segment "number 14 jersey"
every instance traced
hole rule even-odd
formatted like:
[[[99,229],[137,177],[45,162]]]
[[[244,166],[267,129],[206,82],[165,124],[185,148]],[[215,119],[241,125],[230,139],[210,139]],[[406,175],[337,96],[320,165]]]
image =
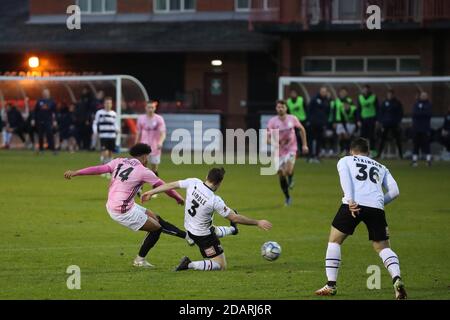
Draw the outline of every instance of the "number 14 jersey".
[[[206,236],[211,234],[210,229],[212,225],[214,211],[223,217],[227,217],[231,211],[225,204],[221,197],[217,196],[212,189],[211,189],[199,179],[195,178],[190,178],[179,181],[180,188],[186,189],[185,213],[184,224],[185,229],[194,235],[199,236]]]
[[[137,159],[117,158],[107,164],[110,168],[112,177],[109,187],[107,206],[112,212],[124,214],[129,211],[134,204],[134,197],[145,182],[152,186],[162,181],[151,171],[147,168]]]
[[[342,200],[343,204],[348,204],[348,200],[352,200],[360,205],[384,210],[384,194],[383,187],[387,189],[390,186],[396,183],[393,177],[385,166],[370,158],[365,156],[357,155],[359,156],[347,156],[340,159],[337,165],[337,168],[339,173],[341,186],[344,192]]]

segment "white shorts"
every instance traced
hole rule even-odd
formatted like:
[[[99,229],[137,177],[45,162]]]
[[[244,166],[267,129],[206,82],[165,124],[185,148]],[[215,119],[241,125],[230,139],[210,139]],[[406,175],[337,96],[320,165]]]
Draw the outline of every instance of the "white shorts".
[[[107,206],[107,210],[111,218],[120,224],[134,231],[140,230],[144,225],[148,219],[146,212],[146,208],[143,207],[135,203],[132,208],[127,212],[123,214],[119,213],[112,212]]]
[[[158,155],[149,155],[148,158],[149,163],[155,165],[159,165],[161,161],[161,156],[160,154]]]
[[[290,153],[284,156],[280,156],[279,161],[279,169],[282,169],[283,166],[289,162],[293,165],[295,165],[296,159],[296,153]]]
[[[336,125],[336,132],[338,135],[345,134],[353,135],[355,133],[356,129],[356,125],[351,123],[347,123],[344,128],[344,125],[340,123]]]

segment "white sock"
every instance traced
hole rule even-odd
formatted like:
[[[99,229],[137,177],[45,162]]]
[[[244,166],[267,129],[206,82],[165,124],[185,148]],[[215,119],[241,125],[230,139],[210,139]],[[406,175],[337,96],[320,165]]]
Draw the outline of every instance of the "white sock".
[[[105,157],[103,156],[100,157],[100,161],[102,164],[106,164],[105,163],[104,160],[105,162]]]
[[[429,162],[433,159],[432,158],[431,154],[427,154],[426,157],[426,161]]]
[[[413,154],[412,160],[413,162],[417,162],[418,160],[418,155],[417,154]]]
[[[233,234],[233,233],[235,230],[235,228],[234,227],[216,226],[215,229],[215,233],[218,238],[220,238]]]
[[[188,268],[191,269],[195,270],[206,271],[221,270],[221,268],[220,264],[212,260],[204,260],[202,261],[196,261],[189,263]]]
[[[10,145],[12,138],[12,133],[5,131],[4,132],[4,144],[6,145]]]
[[[382,260],[385,267],[386,267],[392,278],[399,277],[400,277],[400,268],[398,256],[389,248],[384,248],[386,249],[381,250],[379,254],[379,255]]]
[[[329,242],[326,254],[326,259],[325,263],[326,267],[326,273],[328,281],[331,281],[336,282],[341,259],[341,247],[339,244],[335,243]]]

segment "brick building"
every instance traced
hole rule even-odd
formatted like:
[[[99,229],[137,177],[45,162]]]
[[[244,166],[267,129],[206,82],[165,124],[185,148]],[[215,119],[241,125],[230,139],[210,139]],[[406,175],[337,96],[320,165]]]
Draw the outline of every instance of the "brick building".
[[[26,69],[26,58],[33,53],[47,61],[46,70],[53,72],[62,71],[130,74],[139,79],[146,87],[152,97],[160,99],[164,108],[171,110],[181,103],[183,110],[198,110],[223,113],[226,128],[257,126],[259,112],[271,109],[277,96],[277,80],[279,75],[330,76],[367,76],[450,75],[450,1],[438,0],[403,0],[381,1],[330,0],[83,0],[4,0],[0,2],[0,72]],[[367,30],[365,8],[370,4],[378,4],[382,10],[382,31]],[[66,26],[67,6],[78,3],[82,12],[82,30],[68,30]],[[446,107],[440,106],[438,112],[443,113]]]

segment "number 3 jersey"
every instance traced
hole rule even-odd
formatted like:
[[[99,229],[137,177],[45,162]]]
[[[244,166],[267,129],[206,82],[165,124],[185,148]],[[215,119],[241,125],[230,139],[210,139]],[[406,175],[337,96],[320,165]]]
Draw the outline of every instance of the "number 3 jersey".
[[[337,165],[341,186],[344,192],[342,200],[343,204],[348,204],[348,200],[352,200],[360,205],[374,208],[383,209],[387,203],[383,188],[388,191],[391,189],[398,189],[397,184],[393,177],[385,166],[368,157],[359,155],[357,156],[347,156],[340,159]]]
[[[212,189],[211,189],[199,179],[195,178],[191,178],[179,181],[180,188],[186,189],[185,213],[184,228],[195,236],[206,236],[211,234],[210,228],[212,225],[214,211],[223,217],[227,217],[231,211],[225,204],[221,197],[217,196]]]
[[[162,184],[162,182],[152,171],[147,168],[137,159],[117,158],[107,164],[110,168],[112,177],[109,187],[107,206],[110,210],[116,213],[125,213],[129,211],[135,203],[134,200],[135,195],[144,183],[148,183],[153,186],[157,184]]]

